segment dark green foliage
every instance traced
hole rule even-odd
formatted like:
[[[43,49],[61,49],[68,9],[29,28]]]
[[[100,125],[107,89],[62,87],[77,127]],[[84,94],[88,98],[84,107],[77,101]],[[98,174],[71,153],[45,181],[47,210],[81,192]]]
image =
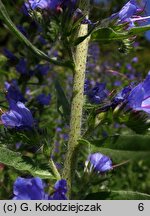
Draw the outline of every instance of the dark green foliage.
[[[67,124],[69,124],[70,114],[70,105],[67,98],[66,97],[66,96],[58,80],[55,80],[55,87],[57,95],[57,109],[58,111],[62,116],[65,120]]]
[[[12,167],[17,170],[24,173],[28,173],[34,176],[38,176],[44,179],[53,179],[55,178],[48,169],[44,169],[40,168],[36,160],[36,162],[30,158],[28,157],[22,156],[20,153],[12,151],[8,149],[1,147],[0,148],[0,162],[11,167]],[[42,164],[41,165],[42,167]]]
[[[86,197],[85,198],[86,200],[90,199],[91,200],[150,200],[150,195],[149,195],[142,193],[135,192],[131,191],[103,191],[101,192],[90,194]]]
[[[91,141],[91,144],[101,147],[106,148],[114,149],[118,150],[133,151],[150,151],[150,136],[146,135],[138,135],[135,134],[131,135],[115,135],[111,137],[105,138],[107,139]]]
[[[19,31],[11,20],[5,8],[5,7],[1,1],[1,0],[0,1],[0,13],[2,17],[2,19],[6,24],[9,28],[9,30],[17,36],[19,40],[29,48],[36,56],[49,62],[55,65],[67,67],[72,68],[74,68],[74,66],[72,62],[70,61],[62,62],[49,58],[49,56],[40,50],[29,41],[23,34]]]
[[[92,35],[92,40],[95,41],[106,41],[121,40],[129,38],[138,34],[140,34],[148,30],[150,30],[150,25],[146,25],[146,26],[139,27],[135,27],[129,30],[119,31],[121,30],[117,31],[109,27],[100,28],[93,32]]]

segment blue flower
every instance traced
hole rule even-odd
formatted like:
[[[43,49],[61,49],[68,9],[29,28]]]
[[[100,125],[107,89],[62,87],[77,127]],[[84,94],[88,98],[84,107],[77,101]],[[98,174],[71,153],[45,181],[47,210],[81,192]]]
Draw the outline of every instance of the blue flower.
[[[60,179],[62,180],[59,180],[55,183],[54,188],[55,192],[53,194],[50,199],[55,200],[67,200],[66,194],[67,192],[67,183],[65,179]]]
[[[41,94],[39,95],[38,95],[36,99],[38,102],[39,103],[42,105],[49,105],[50,103],[51,97],[50,93],[49,95]]]
[[[47,43],[47,42],[44,38],[44,37],[40,35],[38,38],[39,42],[43,45],[46,45]]]
[[[25,7],[26,5],[27,9],[30,9],[35,10],[37,8],[44,9],[48,9],[49,7],[49,3],[50,5],[51,0],[29,0],[26,4],[25,2]]]
[[[87,95],[88,95],[90,87],[90,81],[87,79],[86,78],[84,85],[84,94]]]
[[[27,0],[29,1],[25,3],[25,8],[26,6],[27,10],[31,10],[29,9],[35,10],[39,8],[39,9],[46,10],[61,10],[63,8],[70,8],[71,11],[73,7],[74,8],[77,1],[78,0],[64,0],[66,1],[62,0]]]
[[[120,21],[124,21],[132,17],[132,16],[137,14],[138,10],[138,8],[135,0],[130,0],[129,2],[125,4],[123,8],[119,11],[118,16],[120,20]]]
[[[107,156],[104,155],[100,153],[92,153],[94,154],[90,154],[85,164],[86,164],[86,169],[84,170],[87,170],[87,167],[90,161],[91,166],[90,167],[90,171],[94,170],[94,171],[98,172],[103,173],[112,169],[112,163],[111,159]]]
[[[139,57],[134,57],[132,60],[133,63],[137,63],[139,59],[137,58]]]
[[[83,18],[82,23],[83,24],[90,24],[90,25],[94,23],[90,22],[92,21],[86,18],[84,18],[85,16],[83,12],[78,8],[74,11],[73,20],[76,21]]]
[[[108,95],[108,91],[105,89],[106,85],[105,83],[96,83],[95,87],[90,90],[87,95],[88,95],[89,101],[92,103],[98,104],[102,102]]]
[[[38,64],[35,68],[35,69],[37,72],[38,73],[43,76],[48,74],[48,73],[50,69],[49,65],[44,65]]]
[[[14,195],[13,200],[48,200],[48,196],[44,191],[44,186],[45,186],[42,181],[39,177],[31,178],[27,178],[29,179],[18,177],[15,182],[14,184],[13,191]]]
[[[18,64],[16,65],[16,69],[20,74],[25,75],[28,73],[27,66],[27,61],[26,60],[22,58],[23,59],[20,59]]]
[[[128,96],[132,89],[132,85],[128,86],[127,86],[124,88],[113,98],[112,103],[112,107],[116,106],[121,103],[124,102],[126,102],[126,100]]]
[[[67,199],[66,195],[67,191],[67,185],[66,180],[62,179],[57,181],[54,186],[54,191],[52,195],[49,195],[45,193],[44,189],[46,185],[43,182],[39,177],[35,177],[27,178],[18,177],[15,182],[14,184],[13,191],[14,195],[13,200],[65,200]]]
[[[114,86],[121,86],[122,82],[120,80],[116,80],[114,83]]]
[[[23,26],[18,25],[17,27],[20,32],[26,37],[28,38],[29,36],[26,30]]]
[[[5,82],[5,89],[7,90],[6,97],[8,101],[13,100],[17,102],[19,101],[22,102],[26,102],[26,100],[19,89],[18,85],[17,84],[16,80],[12,80],[12,81],[11,83]]]
[[[143,17],[139,16],[139,12],[141,12],[144,10],[138,6],[136,0],[130,0],[130,1],[126,3],[122,9],[117,13],[112,15],[111,18],[111,19],[115,19],[118,18],[118,23],[125,23],[125,21],[128,25],[128,29],[133,27],[135,26],[135,22],[141,23],[139,22],[144,21],[144,22],[149,19],[150,19],[150,16],[147,17]]]
[[[28,7],[30,6],[26,3],[24,3],[21,8],[20,11],[22,13],[26,16],[29,16],[28,9],[29,11]]]
[[[134,87],[128,97],[128,102],[127,106],[132,109],[138,111],[144,111],[148,113],[150,113],[150,72],[149,72],[145,80],[137,85],[138,86]]]
[[[26,4],[25,2],[25,7],[26,5],[27,9],[31,9],[34,10],[38,8],[48,10],[52,9],[56,9],[58,5],[60,5],[62,2],[62,0],[29,0]]]
[[[6,112],[7,113],[2,114],[1,118],[2,122],[6,127],[15,128],[28,129],[32,128],[34,124],[34,120],[32,115],[29,109],[25,107],[25,105],[23,103],[19,102],[16,103],[17,102],[13,101],[14,100],[10,101],[10,111]]]
[[[16,61],[17,59],[17,58],[12,52],[5,48],[3,50],[4,55],[11,61]]]

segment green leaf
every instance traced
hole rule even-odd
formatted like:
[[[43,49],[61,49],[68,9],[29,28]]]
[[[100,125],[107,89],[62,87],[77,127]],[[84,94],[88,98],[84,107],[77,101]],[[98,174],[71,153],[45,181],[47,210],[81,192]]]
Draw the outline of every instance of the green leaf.
[[[91,40],[96,41],[108,41],[117,40],[121,40],[127,38],[128,38],[128,33],[127,31],[122,33],[119,33],[115,31],[111,28],[105,27],[106,28],[101,28],[96,31],[93,32],[91,38]]]
[[[89,141],[82,138],[83,139],[79,139],[78,141],[80,145],[91,145],[91,143]]]
[[[57,107],[58,111],[64,118],[69,125],[70,117],[70,112],[71,110],[70,105],[66,96],[58,80],[55,80],[55,87],[57,94]]]
[[[150,25],[145,25],[147,26],[135,27],[129,30],[125,30],[121,32],[116,31],[109,27],[100,28],[93,32],[91,38],[91,40],[96,41],[104,41],[121,40],[126,39],[130,37],[144,32],[148,30],[150,30]]]
[[[95,26],[93,26],[88,32],[88,34],[84,36],[78,38],[74,41],[73,45],[76,46],[82,42],[88,37],[91,35],[95,28]]]
[[[146,135],[114,135],[116,136],[109,137],[106,139],[101,140],[97,140],[91,141],[91,145],[92,144],[98,147],[99,146],[105,148],[115,149],[117,150],[134,151],[150,151],[150,136]],[[101,145],[102,143],[103,141],[103,145]]]
[[[122,123],[126,124],[127,127],[131,129],[138,134],[145,134],[148,130],[148,129],[150,126],[150,122],[148,121],[149,119],[149,115],[147,113],[140,111],[138,112],[130,112],[128,118],[129,119]]]
[[[42,169],[38,166],[37,165],[31,158],[22,156],[21,154],[10,150],[3,147],[0,147],[0,162],[4,164],[14,168],[19,171],[24,172],[30,173],[30,174],[34,176],[38,176],[43,179],[55,179],[55,178],[50,172],[48,169]]]
[[[129,30],[128,33],[130,35],[134,35],[142,33],[146,31],[150,30],[150,25],[144,25],[146,26],[135,27]]]
[[[88,147],[90,146],[91,151],[92,153],[97,152],[99,152],[110,157],[112,160],[114,165],[115,164],[121,163],[124,161],[129,161],[127,160],[133,161],[137,161],[135,162],[142,160],[148,165],[150,165],[150,159],[149,161],[150,155],[150,148],[149,144],[150,138],[149,136],[144,136],[146,137],[139,135],[135,136],[116,136],[109,138],[109,140],[106,141],[106,139],[98,140],[88,141],[84,139],[80,139],[79,142],[81,145],[82,146],[84,145]],[[112,139],[111,142],[110,141],[111,138]]]
[[[150,195],[144,193],[129,191],[103,191],[101,192],[93,193],[89,194],[84,198],[87,200],[150,200]]]
[[[49,58],[49,56],[40,50],[36,47],[21,33],[16,27],[10,18],[8,14],[6,9],[1,0],[0,1],[0,13],[1,17],[0,17],[5,23],[8,27],[10,31],[16,35],[20,41],[26,45],[33,53],[41,59],[43,59],[49,62],[54,64],[55,65],[61,66],[68,67],[73,69],[74,68],[74,64],[70,61],[67,61],[63,62],[55,60],[51,58]]]
[[[57,20],[55,19],[53,20],[51,20],[51,21],[48,28],[48,32],[45,34],[47,34],[47,38],[51,41],[54,42],[58,40],[58,38],[60,27]]]

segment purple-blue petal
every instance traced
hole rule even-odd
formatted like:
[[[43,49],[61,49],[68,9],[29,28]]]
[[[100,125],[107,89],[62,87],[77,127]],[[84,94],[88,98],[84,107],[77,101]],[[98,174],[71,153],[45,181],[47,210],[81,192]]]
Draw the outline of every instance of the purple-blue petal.
[[[122,21],[128,19],[133,16],[133,15],[137,13],[137,9],[136,2],[133,0],[134,1],[130,1],[126,4],[125,5],[120,11],[118,15],[120,20]]]
[[[49,95],[41,94],[39,95],[38,95],[36,99],[38,102],[39,103],[42,105],[49,105],[50,103],[51,97],[50,93]]]
[[[15,182],[13,191],[14,195],[13,200],[43,200],[48,199],[48,198],[44,191],[44,185],[42,181],[39,177],[25,179],[25,178],[18,177]]]
[[[95,87],[90,90],[87,94],[90,102],[93,103],[98,104],[102,102],[108,95],[108,91],[105,89],[106,85],[105,83],[96,83]]]
[[[95,171],[103,173],[104,172],[108,171],[112,169],[112,163],[111,159],[107,156],[104,155],[100,153],[96,153],[89,155],[89,156],[87,161],[90,161],[91,166],[91,168],[92,166]]]
[[[10,127],[15,128],[13,127],[20,128],[28,128],[28,129],[33,127],[34,121],[33,117],[29,109],[25,107],[25,105],[23,103],[19,102],[16,103],[15,101],[11,100],[10,103],[10,111],[6,112],[7,113],[2,114],[1,119],[3,123],[6,127]]]
[[[132,109],[136,111],[144,111],[148,113],[150,113],[150,73],[148,73],[148,74],[144,81],[140,83],[136,86],[133,88],[128,97],[127,100],[128,101],[127,106]]]

